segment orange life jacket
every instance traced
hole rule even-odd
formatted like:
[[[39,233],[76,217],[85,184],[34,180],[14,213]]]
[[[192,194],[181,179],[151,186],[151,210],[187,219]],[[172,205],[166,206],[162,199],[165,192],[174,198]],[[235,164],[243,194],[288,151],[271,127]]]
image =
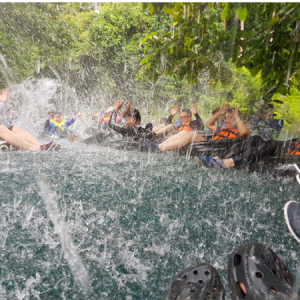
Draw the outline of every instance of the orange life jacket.
[[[193,131],[193,128],[189,126],[190,124],[190,123],[187,125],[181,125],[178,127],[177,128],[178,131]]]
[[[288,155],[300,155],[300,142],[298,142],[300,141],[296,142],[296,144],[289,150]]]
[[[222,139],[228,139],[239,138],[239,133],[238,129],[227,129],[224,127],[222,127],[220,133],[216,133],[218,134],[213,138],[213,140]]]

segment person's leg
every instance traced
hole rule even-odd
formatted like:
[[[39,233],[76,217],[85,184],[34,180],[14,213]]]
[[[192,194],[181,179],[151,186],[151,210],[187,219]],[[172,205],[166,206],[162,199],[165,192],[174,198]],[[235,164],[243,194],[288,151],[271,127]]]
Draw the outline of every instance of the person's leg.
[[[22,138],[29,143],[33,145],[41,146],[39,145],[41,145],[32,135],[27,132],[23,130],[17,126],[13,125],[11,131],[13,132]]]
[[[174,131],[175,131],[175,129],[173,125],[171,124],[168,125],[162,128],[156,132],[154,131],[156,134],[156,136],[162,136]]]
[[[200,164],[208,165],[214,167],[218,167],[223,164],[225,168],[230,168],[241,165],[246,163],[249,164],[250,168],[253,168],[254,164],[256,166],[258,162],[265,160],[272,156],[276,153],[278,144],[276,140],[270,140],[261,142],[260,140],[255,137],[255,139],[250,140],[248,146],[250,147],[236,148],[238,151],[235,156],[232,154],[232,158],[219,159],[219,157],[214,158],[205,156],[204,158],[199,157],[194,159]],[[250,146],[256,145],[258,145],[254,147]],[[232,150],[232,149],[226,152],[232,151]],[[225,157],[222,154],[221,157]]]
[[[21,136],[3,126],[0,126],[0,137],[8,143],[15,147],[25,150],[29,150],[36,151],[40,150],[40,144],[38,145],[32,144],[27,141]]]
[[[158,145],[160,151],[164,152],[170,150],[181,148],[193,142],[193,143],[205,141],[205,138],[203,137],[199,134],[193,131],[182,131],[177,134],[171,137],[162,143]]]
[[[166,125],[165,124],[162,124],[158,125],[154,127],[153,128],[153,132],[156,133],[160,130],[166,127]]]

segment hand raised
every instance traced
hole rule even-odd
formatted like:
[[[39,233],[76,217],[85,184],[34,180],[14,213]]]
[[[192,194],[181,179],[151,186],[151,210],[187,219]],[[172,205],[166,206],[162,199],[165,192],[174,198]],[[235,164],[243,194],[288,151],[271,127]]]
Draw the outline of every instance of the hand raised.
[[[124,102],[124,100],[120,100],[116,102],[114,108],[117,112],[118,111]]]
[[[197,114],[197,108],[195,104],[193,102],[191,112],[193,115]]]
[[[179,108],[176,104],[175,106],[173,106],[171,111],[171,115],[174,116],[178,113]]]
[[[240,119],[239,118],[239,110],[236,106],[235,108],[234,115],[236,120]]]
[[[0,94],[0,102],[5,103],[6,103],[9,95],[9,92],[7,88],[6,88],[2,90],[2,94]]]
[[[230,104],[228,103],[224,105],[220,108],[220,109],[218,113],[220,115],[218,116],[222,116],[225,115],[227,111],[230,107]]]

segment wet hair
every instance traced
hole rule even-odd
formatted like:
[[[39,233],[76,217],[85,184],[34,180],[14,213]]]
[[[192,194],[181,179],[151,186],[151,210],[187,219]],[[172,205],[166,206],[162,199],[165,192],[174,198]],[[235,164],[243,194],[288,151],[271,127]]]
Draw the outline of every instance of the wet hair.
[[[141,115],[139,111],[140,110],[138,110],[134,108],[134,109],[129,112],[127,116],[130,117],[135,118],[137,123],[140,123],[141,121]]]
[[[235,108],[229,108],[226,113],[233,113],[234,115],[235,112]],[[240,112],[237,113],[240,115]]]
[[[55,115],[59,114],[57,115],[61,115],[61,113],[57,111],[58,112],[52,112],[51,116],[52,115],[55,116]]]
[[[168,119],[166,118],[161,118],[160,120],[160,124],[166,124],[166,123]]]
[[[219,113],[220,107],[216,107],[218,108],[215,108],[212,112],[213,115],[217,113],[218,111]]]
[[[191,109],[185,109],[187,108],[183,109],[179,112],[181,113],[185,112],[190,116],[192,116],[192,114],[190,110]]]

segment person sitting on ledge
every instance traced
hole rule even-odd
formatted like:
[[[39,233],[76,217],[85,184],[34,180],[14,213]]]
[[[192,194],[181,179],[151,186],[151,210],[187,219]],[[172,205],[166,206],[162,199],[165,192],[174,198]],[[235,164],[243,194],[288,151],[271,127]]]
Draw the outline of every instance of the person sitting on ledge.
[[[223,139],[238,138],[243,138],[247,136],[249,132],[244,122],[240,119],[239,112],[237,108],[231,109],[229,104],[225,104],[220,108],[218,112],[213,115],[206,123],[206,127],[215,133],[213,140]],[[224,115],[225,115],[224,124],[223,128],[215,123]]]
[[[15,147],[23,150],[40,151],[47,151],[53,149],[57,150],[60,149],[60,145],[52,141],[49,144],[41,145],[32,135],[15,125],[11,126],[8,128],[0,124],[0,138],[9,144]],[[8,89],[3,89],[0,95],[0,113],[4,108],[8,99],[9,93]]]
[[[181,124],[181,119],[179,124],[175,126],[171,124],[172,122],[173,117],[177,114],[179,109],[177,105],[173,106],[171,113],[166,122],[166,123],[160,125],[153,128],[153,132],[155,132],[157,137],[158,136],[162,136],[167,134],[171,132],[187,130],[188,131],[200,131],[204,130],[204,125],[197,111],[196,105],[192,103],[192,110],[186,109],[182,109],[181,114],[184,110],[186,112],[192,117],[191,113],[195,116],[196,120],[192,121],[190,120],[193,118],[189,118],[188,122],[184,122],[185,124],[186,125]]]
[[[195,131],[197,128],[197,123],[192,123],[191,118],[192,120],[192,114],[197,115],[197,109],[195,105],[193,105],[193,110],[184,109],[180,112],[179,117],[181,124],[175,129],[177,133],[167,139],[163,142],[159,144],[152,143],[148,142],[141,148],[142,151],[146,151],[163,152],[176,149],[182,148],[192,143],[195,143],[205,141],[205,138]],[[173,125],[172,126],[174,129]]]
[[[138,109],[131,109],[129,101],[126,101],[127,104],[126,111],[123,112],[123,116],[125,117],[125,124],[119,123],[117,121],[117,113],[120,109],[125,101],[121,100],[116,102],[111,116],[109,122],[109,126],[116,132],[121,134],[124,138],[126,140],[140,141],[140,140],[144,141],[146,139],[151,139],[156,135],[151,131],[152,127],[152,123],[148,123],[144,129],[141,125],[140,127],[141,119],[141,115]]]

